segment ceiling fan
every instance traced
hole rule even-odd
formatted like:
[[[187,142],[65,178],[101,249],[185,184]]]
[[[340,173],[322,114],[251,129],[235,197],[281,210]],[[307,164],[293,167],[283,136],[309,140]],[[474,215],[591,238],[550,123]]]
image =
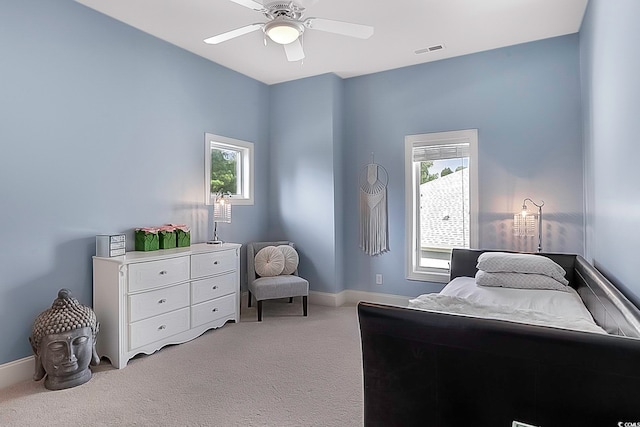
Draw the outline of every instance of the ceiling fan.
[[[306,29],[317,30],[354,37],[362,39],[366,39],[372,36],[374,30],[371,26],[319,18],[303,18],[304,8],[292,1],[288,2],[278,1],[263,5],[253,0],[229,0],[238,4],[262,13],[268,18],[268,22],[252,24],[242,27],[207,38],[204,42],[210,44],[216,44],[262,29],[265,35],[264,41],[266,46],[267,37],[276,43],[283,45],[288,61],[295,61],[302,60],[305,56],[300,38]]]

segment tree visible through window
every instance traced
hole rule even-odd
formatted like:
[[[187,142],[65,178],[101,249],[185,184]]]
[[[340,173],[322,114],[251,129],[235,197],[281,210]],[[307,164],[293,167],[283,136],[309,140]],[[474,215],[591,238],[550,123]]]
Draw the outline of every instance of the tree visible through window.
[[[211,193],[221,193],[238,194],[238,167],[240,154],[238,152],[229,150],[213,148],[211,150],[211,169],[210,189]]]
[[[205,202],[211,205],[216,194],[225,193],[231,196],[230,200],[232,204],[253,204],[253,188],[254,184],[253,167],[253,143],[242,141],[206,133],[205,138]]]

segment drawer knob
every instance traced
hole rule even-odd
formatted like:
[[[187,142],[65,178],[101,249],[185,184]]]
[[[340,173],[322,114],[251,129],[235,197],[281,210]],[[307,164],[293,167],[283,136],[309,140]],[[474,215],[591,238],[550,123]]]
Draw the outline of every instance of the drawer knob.
[[[158,330],[162,330],[166,329],[166,325],[160,325],[158,328]]]
[[[212,290],[217,290],[218,288],[217,284],[216,286],[215,284],[212,288]]]
[[[217,261],[213,261],[215,262],[212,264],[217,265],[219,264],[219,261],[215,260]]]
[[[164,299],[161,299],[157,302],[160,304],[166,303],[166,299],[162,298]]]
[[[158,273],[161,275],[166,275],[167,273],[167,271],[165,270],[163,270]]]
[[[218,310],[218,308],[214,308],[213,307],[212,312],[217,312]]]

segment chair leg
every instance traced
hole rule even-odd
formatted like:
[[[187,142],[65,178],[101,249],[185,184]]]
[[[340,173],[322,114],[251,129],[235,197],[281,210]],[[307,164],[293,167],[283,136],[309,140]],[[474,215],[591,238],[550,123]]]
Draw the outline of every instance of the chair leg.
[[[293,297],[289,297],[289,303],[292,303],[293,301]]]
[[[303,296],[303,315],[306,317],[308,313],[308,296]]]
[[[258,321],[262,321],[262,306],[263,302],[264,301],[261,300],[257,301],[258,319]]]
[[[252,296],[250,291],[248,291],[248,303],[247,307],[251,307],[252,305]]]

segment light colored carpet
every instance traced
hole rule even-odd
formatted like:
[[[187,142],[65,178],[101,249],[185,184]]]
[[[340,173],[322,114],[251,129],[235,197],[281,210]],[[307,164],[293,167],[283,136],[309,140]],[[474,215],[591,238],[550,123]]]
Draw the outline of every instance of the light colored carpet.
[[[179,345],[166,347],[150,356],[137,356],[123,370],[116,370],[105,360],[93,370],[93,378],[84,385],[61,391],[47,391],[42,382],[26,381],[0,391],[0,426],[7,426],[252,426],[309,426],[336,427],[359,426],[363,425],[363,395],[361,347],[355,305],[336,308],[310,305],[308,318],[301,315],[301,303],[298,297],[293,304],[280,300],[264,302],[263,322],[258,323],[255,308],[248,309],[243,301],[240,324],[228,323],[222,328],[209,331],[193,341]]]

